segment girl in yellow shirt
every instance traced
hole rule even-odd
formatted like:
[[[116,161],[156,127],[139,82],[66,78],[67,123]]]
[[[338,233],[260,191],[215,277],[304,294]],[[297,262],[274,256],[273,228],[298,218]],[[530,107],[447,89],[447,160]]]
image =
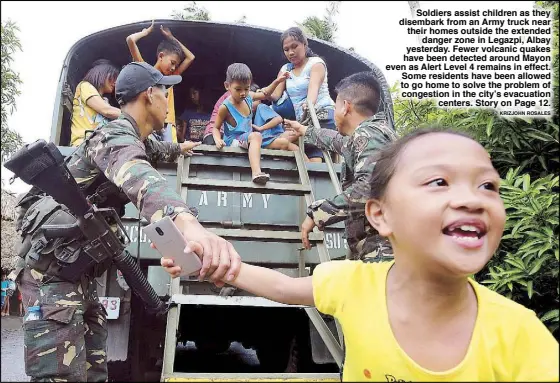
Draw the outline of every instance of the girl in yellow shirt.
[[[105,124],[110,120],[118,118],[121,112],[119,108],[114,107],[110,105],[106,98],[102,98],[103,95],[113,93],[115,86],[116,79],[120,70],[109,61],[104,59],[100,59],[93,63],[92,67],[86,74],[83,80],[77,85],[73,101],[73,107],[71,131],[71,146],[79,146],[84,140],[86,134]]]
[[[371,183],[371,198],[366,205],[367,218],[380,234],[389,238],[394,249],[394,261],[378,263],[344,260],[319,264],[310,277],[292,278],[272,270],[242,263],[238,276],[226,282],[257,295],[282,303],[316,306],[318,310],[339,319],[344,335],[346,350],[343,381],[559,381],[559,344],[533,312],[475,282],[468,276],[478,272],[486,265],[499,245],[506,218],[504,206],[499,194],[500,178],[483,147],[466,135],[449,131],[419,130],[395,142],[380,152]],[[161,264],[175,277],[180,270],[168,259],[162,258]],[[201,245],[190,241],[188,247],[201,254]]]

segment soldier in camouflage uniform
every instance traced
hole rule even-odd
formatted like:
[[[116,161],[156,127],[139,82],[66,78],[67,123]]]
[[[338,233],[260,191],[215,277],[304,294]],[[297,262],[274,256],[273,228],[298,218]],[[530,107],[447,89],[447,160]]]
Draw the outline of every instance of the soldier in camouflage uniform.
[[[100,207],[113,207],[122,217],[126,203],[134,202],[143,217],[152,222],[157,221],[168,214],[182,232],[203,245],[204,249],[200,279],[207,277],[214,282],[238,274],[241,259],[230,243],[204,229],[183,200],[167,183],[164,177],[152,167],[150,160],[173,161],[181,154],[192,154],[193,143],[174,144],[147,139],[151,133],[163,128],[167,110],[166,87],[181,82],[181,76],[164,76],[150,65],[143,63],[131,63],[122,70],[116,81],[116,95],[123,111],[119,118],[96,130],[77,149],[68,160],[67,166],[86,196],[95,195],[94,202]],[[22,238],[19,251],[21,258],[17,270],[10,276],[19,283],[25,307],[40,305],[43,319],[24,322],[24,355],[26,371],[33,381],[107,381],[106,312],[97,297],[95,279],[110,267],[111,260],[82,275],[80,281],[75,283],[63,279],[57,274],[61,267],[58,263],[65,249],[77,257],[84,245],[83,238],[62,238],[46,239],[37,228],[46,224],[68,224],[76,221],[66,207],[57,203],[34,187],[18,203],[19,216],[16,223]],[[71,257],[64,260],[71,263]]]
[[[365,203],[368,199],[370,187],[369,182],[376,163],[375,153],[396,138],[396,133],[387,125],[384,113],[376,113],[380,100],[380,88],[374,76],[366,71],[349,76],[343,80],[336,86],[337,96],[335,108],[335,119],[338,132],[326,129],[318,129],[314,127],[309,116],[301,122],[285,120],[286,128],[304,136],[304,142],[313,144],[324,150],[336,152],[343,157],[341,176],[343,193],[332,198],[315,201],[308,209],[306,219],[302,224],[302,242],[307,249],[311,248],[307,235],[316,225],[320,231],[330,225],[345,220],[345,236],[350,250],[347,259],[378,260],[382,257],[392,257],[392,250],[388,240],[380,236],[370,224],[365,216]]]

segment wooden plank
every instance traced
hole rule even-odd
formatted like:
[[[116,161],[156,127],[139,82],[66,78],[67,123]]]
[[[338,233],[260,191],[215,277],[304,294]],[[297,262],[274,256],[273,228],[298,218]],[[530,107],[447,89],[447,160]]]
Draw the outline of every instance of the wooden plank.
[[[287,231],[256,230],[234,229],[208,228],[208,230],[221,237],[228,238],[255,240],[266,240],[282,242],[295,242],[293,243],[301,242],[301,235],[299,232]],[[324,238],[323,232],[313,232],[309,234],[309,242],[322,242]]]
[[[213,145],[207,145],[203,144],[196,147],[194,151],[196,152],[207,153],[230,154],[247,156],[247,150],[245,149],[229,147],[223,147],[222,149],[218,149]],[[275,157],[282,158],[293,158],[294,156],[292,151],[279,150],[265,149],[261,149],[261,156]]]
[[[269,182],[265,185],[257,185],[250,181],[242,181],[224,180],[212,179],[191,178],[183,180],[182,185],[190,187],[194,189],[201,190],[226,191],[231,192],[252,192],[266,194],[293,195],[304,195],[311,192],[311,187],[307,185],[284,183]]]

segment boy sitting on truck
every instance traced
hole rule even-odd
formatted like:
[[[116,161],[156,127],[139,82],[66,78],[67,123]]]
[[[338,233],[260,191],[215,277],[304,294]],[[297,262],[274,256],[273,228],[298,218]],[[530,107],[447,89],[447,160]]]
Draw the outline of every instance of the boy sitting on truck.
[[[262,134],[262,141],[261,148],[283,150],[297,151],[299,150],[298,146],[291,142],[285,137],[286,133],[282,125],[283,118],[274,111],[269,105],[265,104],[258,100],[254,100],[252,109],[253,115],[253,122],[252,129]],[[253,92],[260,92],[258,85],[253,83],[249,89]]]
[[[226,73],[225,87],[230,93],[219,108],[213,128],[213,136],[217,148],[221,150],[224,146],[241,147],[249,150],[249,160],[252,172],[252,182],[263,186],[271,177],[260,169],[260,151],[263,140],[260,132],[253,130],[253,100],[259,101],[269,97],[276,87],[289,76],[288,72],[283,73],[268,86],[258,92],[251,92],[252,74],[248,66],[242,63],[234,63],[229,66]],[[224,124],[224,138],[221,138],[220,129]]]
[[[157,61],[153,66],[165,76],[172,75],[181,75],[192,63],[195,57],[181,42],[174,37],[169,28],[160,25],[160,31],[166,38],[160,42],[157,48]],[[177,142],[177,137],[175,116],[173,87],[168,89],[168,110],[165,122],[165,127],[159,137],[155,134],[157,139],[169,142]],[[126,39],[130,52],[134,61],[139,62],[144,62],[137,45],[137,41],[153,32],[154,22],[148,27],[139,32],[129,35]]]

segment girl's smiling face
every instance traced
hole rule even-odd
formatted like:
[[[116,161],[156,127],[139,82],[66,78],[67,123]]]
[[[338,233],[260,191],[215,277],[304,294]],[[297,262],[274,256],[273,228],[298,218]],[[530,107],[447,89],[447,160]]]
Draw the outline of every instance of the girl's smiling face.
[[[463,136],[440,132],[427,134],[412,139],[402,148],[397,156],[394,171],[380,200],[370,200],[366,205],[366,214],[371,224],[383,235],[389,237],[396,257],[407,263],[448,276],[467,276],[480,271],[490,259],[497,248],[505,225],[505,209],[498,191],[500,179],[485,149],[475,141]]]

